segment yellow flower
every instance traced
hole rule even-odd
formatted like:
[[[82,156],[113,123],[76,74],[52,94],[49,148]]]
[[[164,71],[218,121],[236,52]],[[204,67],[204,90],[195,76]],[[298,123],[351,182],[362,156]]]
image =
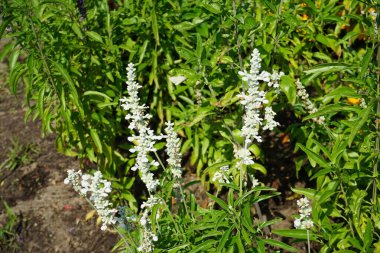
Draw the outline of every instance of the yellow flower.
[[[360,104],[361,100],[357,98],[347,98],[347,100],[348,104],[352,105],[356,105]]]
[[[302,14],[301,20],[305,21],[308,20],[309,17],[308,16],[305,12],[304,14]]]

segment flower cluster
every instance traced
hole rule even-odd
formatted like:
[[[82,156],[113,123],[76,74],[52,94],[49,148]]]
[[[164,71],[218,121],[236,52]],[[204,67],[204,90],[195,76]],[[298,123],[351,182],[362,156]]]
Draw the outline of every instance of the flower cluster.
[[[220,170],[215,172],[212,180],[213,182],[224,183],[228,183],[230,182],[229,177],[228,179],[230,173],[229,168],[229,166],[223,166],[219,169]]]
[[[140,105],[140,100],[138,95],[138,91],[141,86],[134,80],[136,79],[134,63],[130,63],[127,68],[127,85],[128,97],[120,99],[122,108],[128,112],[125,118],[130,121],[128,128],[136,131],[139,135],[134,135],[128,138],[129,141],[136,143],[136,146],[129,150],[133,153],[136,152],[137,154],[135,165],[130,169],[135,170],[139,170],[142,175],[141,179],[145,184],[149,192],[154,192],[159,184],[159,180],[154,179],[154,175],[150,171],[151,166],[158,166],[158,162],[149,158],[149,153],[157,151],[154,147],[155,141],[163,138],[163,136],[155,135],[153,131],[148,126],[148,121],[151,117],[151,115],[145,114],[144,111],[147,107],[144,105]]]
[[[244,147],[234,147],[234,155],[238,162],[237,166],[255,164],[248,148],[249,144],[254,141],[262,142],[262,138],[259,134],[260,126],[264,130],[273,130],[273,128],[279,125],[274,119],[275,113],[270,106],[266,105],[268,101],[266,97],[266,91],[260,89],[260,82],[266,82],[268,86],[278,91],[280,78],[284,73],[275,71],[271,74],[265,71],[261,71],[261,60],[259,51],[255,48],[251,55],[249,72],[245,71],[239,71],[239,74],[247,84],[247,90],[238,95],[245,110],[245,113],[243,117],[243,126],[241,131],[242,135],[245,139],[244,143]],[[265,106],[265,115],[263,120],[261,114],[261,109]]]
[[[241,99],[241,104],[244,105],[245,110],[245,114],[243,117],[243,123],[242,134],[248,143],[254,140],[260,142],[263,140],[259,134],[259,129],[262,125],[264,130],[268,129],[272,129],[280,124],[274,121],[275,111],[274,113],[270,106],[266,106],[265,112],[265,122],[261,116],[260,109],[269,102],[266,98],[266,92],[260,89],[260,82],[262,81],[268,83],[268,86],[278,89],[279,85],[279,81],[283,73],[275,72],[271,74],[265,71],[260,72],[261,66],[261,60],[259,51],[254,48],[250,61],[251,67],[249,73],[245,71],[239,71],[239,75],[241,76],[243,81],[246,81],[248,87],[246,92],[244,91],[237,96]]]
[[[310,202],[306,197],[297,200],[297,204],[299,208],[299,214],[300,212],[299,218],[295,219],[294,223],[294,227],[298,229],[298,228],[303,229],[311,229],[313,225],[313,221],[310,218],[311,211]]]
[[[314,104],[310,101],[309,96],[306,90],[302,84],[299,79],[297,79],[296,84],[297,91],[297,95],[301,100],[303,105],[307,111],[307,112],[311,114],[317,112],[317,109]],[[313,118],[313,121],[319,124],[323,124],[325,120],[325,117],[323,116],[319,116],[321,117]]]
[[[182,178],[182,171],[181,162],[182,156],[180,152],[181,145],[180,140],[174,130],[174,124],[171,122],[166,122],[166,126],[165,130],[167,134],[166,150],[168,157],[167,161],[172,173],[174,178],[178,180]]]
[[[143,228],[143,233],[140,241],[140,245],[137,250],[141,252],[149,252],[153,251],[154,247],[154,242],[158,240],[158,237],[152,232],[151,227],[150,214],[154,206],[160,203],[159,199],[153,196],[150,196],[147,201],[142,204],[140,208],[144,210],[142,216],[140,220],[140,224]]]
[[[117,213],[117,210],[112,208],[112,204],[108,200],[108,194],[112,191],[110,182],[104,179],[100,171],[96,171],[94,175],[86,174],[82,174],[81,171],[68,170],[68,175],[64,182],[66,184],[72,184],[75,191],[77,191],[81,195],[87,197],[91,204],[93,205],[102,221],[101,230],[106,230],[108,225],[113,225],[118,221],[115,217],[115,213]]]

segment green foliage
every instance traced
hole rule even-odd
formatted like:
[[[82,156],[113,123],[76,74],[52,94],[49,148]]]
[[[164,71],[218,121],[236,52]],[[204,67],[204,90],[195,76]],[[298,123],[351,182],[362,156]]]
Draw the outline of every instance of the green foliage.
[[[111,181],[117,193],[115,200],[129,203],[134,210],[138,209],[136,198],[145,198],[132,193],[140,187],[137,173],[130,171],[136,156],[127,151],[131,146],[124,137],[132,134],[127,128],[118,102],[124,93],[124,69],[129,61],[137,63],[139,83],[144,84],[141,100],[148,105],[153,118],[152,126],[159,134],[165,121],[175,121],[183,141],[182,150],[188,170],[196,173],[209,190],[212,186],[210,180],[218,168],[232,161],[233,143],[242,143],[240,131],[242,122],[238,98],[242,85],[237,72],[245,68],[252,48],[258,48],[263,56],[262,69],[276,69],[285,72],[280,84],[283,94],[269,93],[267,99],[278,114],[296,116],[291,123],[283,123],[279,130],[288,133],[296,153],[294,173],[298,174],[302,168],[309,175],[313,189],[293,189],[313,200],[313,220],[316,226],[311,237],[323,245],[321,252],[345,250],[368,252],[378,252],[380,223],[378,168],[379,143],[378,100],[379,95],[378,20],[370,11],[380,12],[376,1],[268,1],[168,1],[116,1],[117,8],[111,10],[106,1],[86,1],[87,17],[83,19],[72,0],[50,1],[4,1],[0,2],[1,15],[0,36],[13,38],[0,55],[1,61],[7,57],[10,71],[9,82],[11,90],[16,93],[22,80],[25,84],[26,102],[30,106],[25,118],[41,119],[43,133],[55,131],[57,148],[66,154],[96,163]],[[183,205],[177,214],[185,229],[160,242],[159,248],[175,252],[185,251],[196,252],[227,249],[238,251],[254,245],[259,253],[268,245],[294,251],[289,246],[256,236],[258,232],[247,229],[247,206],[259,201],[252,195],[243,201],[227,201],[209,195],[219,208],[214,212],[199,208],[189,194],[191,214],[186,213]],[[254,143],[249,149],[257,160],[251,172],[266,174],[265,153]],[[315,110],[308,110],[297,93],[297,78],[305,85]],[[305,240],[304,231],[275,231],[279,235]],[[216,185],[217,189],[228,188],[228,196],[234,193],[233,185]],[[171,225],[172,221],[168,218],[160,221],[162,227]],[[219,225],[210,227],[211,223],[223,218]],[[170,198],[173,192],[168,189],[165,198]],[[360,107],[361,101],[366,101],[367,108]],[[324,124],[315,122],[324,116]],[[195,227],[194,220],[204,223]]]
[[[2,222],[0,229],[0,250],[4,251],[5,252],[18,252],[19,250],[19,243],[18,239],[17,230],[16,232],[18,222],[20,222],[17,216],[13,213],[12,209],[8,206],[6,202],[3,203],[4,207],[5,213],[4,212],[5,218]]]
[[[32,161],[31,154],[38,152],[38,150],[34,144],[30,144],[24,145],[20,144],[16,139],[11,139],[12,143],[12,147],[9,148],[9,151],[8,156],[0,165],[0,174],[1,172],[0,182],[4,180],[11,173],[16,169],[22,166],[30,164]]]

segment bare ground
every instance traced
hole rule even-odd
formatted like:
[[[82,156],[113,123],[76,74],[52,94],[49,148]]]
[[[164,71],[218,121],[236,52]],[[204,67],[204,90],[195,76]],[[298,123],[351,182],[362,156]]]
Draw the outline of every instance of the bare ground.
[[[96,216],[86,221],[85,216],[91,209],[85,200],[81,198],[67,185],[63,183],[68,168],[79,169],[79,162],[72,158],[59,154],[55,151],[54,136],[50,135],[45,138],[41,138],[40,123],[29,121],[24,125],[24,116],[26,108],[22,106],[23,102],[22,97],[11,94],[5,84],[7,70],[5,65],[0,62],[0,164],[6,163],[19,163],[13,171],[3,167],[0,171],[0,231],[8,218],[5,214],[4,201],[10,206],[18,218],[11,235],[6,236],[15,238],[11,243],[0,239],[0,252],[31,252],[35,253],[44,252],[55,253],[73,252],[77,253],[98,252],[110,252],[118,239],[116,234],[109,232],[102,232],[96,224]],[[11,148],[19,147],[21,151],[11,161]],[[23,161],[16,160],[23,157]]]

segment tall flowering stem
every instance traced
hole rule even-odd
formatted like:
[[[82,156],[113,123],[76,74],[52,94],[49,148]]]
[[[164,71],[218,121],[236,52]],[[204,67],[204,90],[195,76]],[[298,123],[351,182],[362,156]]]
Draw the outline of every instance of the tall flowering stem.
[[[141,178],[150,193],[154,192],[159,184],[159,180],[154,178],[154,175],[150,171],[151,166],[158,166],[158,162],[149,157],[149,153],[157,151],[154,147],[155,142],[163,138],[163,136],[159,136],[154,134],[153,130],[148,127],[148,121],[151,117],[151,115],[143,113],[147,107],[144,105],[140,105],[140,99],[138,95],[138,90],[142,87],[136,81],[135,68],[133,63],[130,63],[127,68],[127,86],[128,96],[120,99],[122,108],[129,113],[125,117],[130,123],[128,129],[135,130],[136,134],[127,139],[137,145],[129,151],[136,154],[137,152],[136,163],[131,169],[135,171],[139,170],[141,174]]]
[[[241,133],[244,138],[244,143],[243,147],[235,146],[234,153],[235,157],[238,161],[237,165],[240,170],[240,192],[242,192],[243,178],[243,171],[242,166],[252,165],[254,162],[248,147],[253,141],[262,142],[262,138],[259,133],[260,129],[267,130],[272,130],[279,125],[274,119],[275,113],[270,106],[267,105],[268,101],[266,98],[266,90],[261,89],[260,85],[262,82],[266,82],[268,87],[275,89],[278,92],[280,78],[284,74],[275,71],[271,74],[265,71],[261,71],[261,60],[259,51],[255,48],[251,54],[250,65],[250,71],[239,71],[239,74],[244,82],[247,83],[246,90],[243,89],[242,93],[237,96],[241,99],[241,103],[244,107],[245,113],[243,117],[243,126],[241,130]],[[265,115],[263,119],[261,111],[265,105]]]
[[[68,170],[68,175],[64,182],[66,184],[71,184],[76,192],[77,191],[80,195],[85,197],[94,208],[97,212],[102,221],[101,230],[106,230],[108,226],[112,226],[116,224],[117,220],[115,217],[117,210],[113,208],[111,203],[108,199],[109,195],[112,191],[110,182],[104,179],[100,171],[96,171],[94,175],[86,174],[82,174],[81,171]]]
[[[310,253],[310,230],[313,226],[314,224],[310,217],[312,209],[311,210],[310,201],[305,197],[298,200],[297,199],[297,204],[299,208],[299,218],[295,219],[294,223],[294,227],[297,229],[306,229],[307,231],[308,248],[308,252]]]

